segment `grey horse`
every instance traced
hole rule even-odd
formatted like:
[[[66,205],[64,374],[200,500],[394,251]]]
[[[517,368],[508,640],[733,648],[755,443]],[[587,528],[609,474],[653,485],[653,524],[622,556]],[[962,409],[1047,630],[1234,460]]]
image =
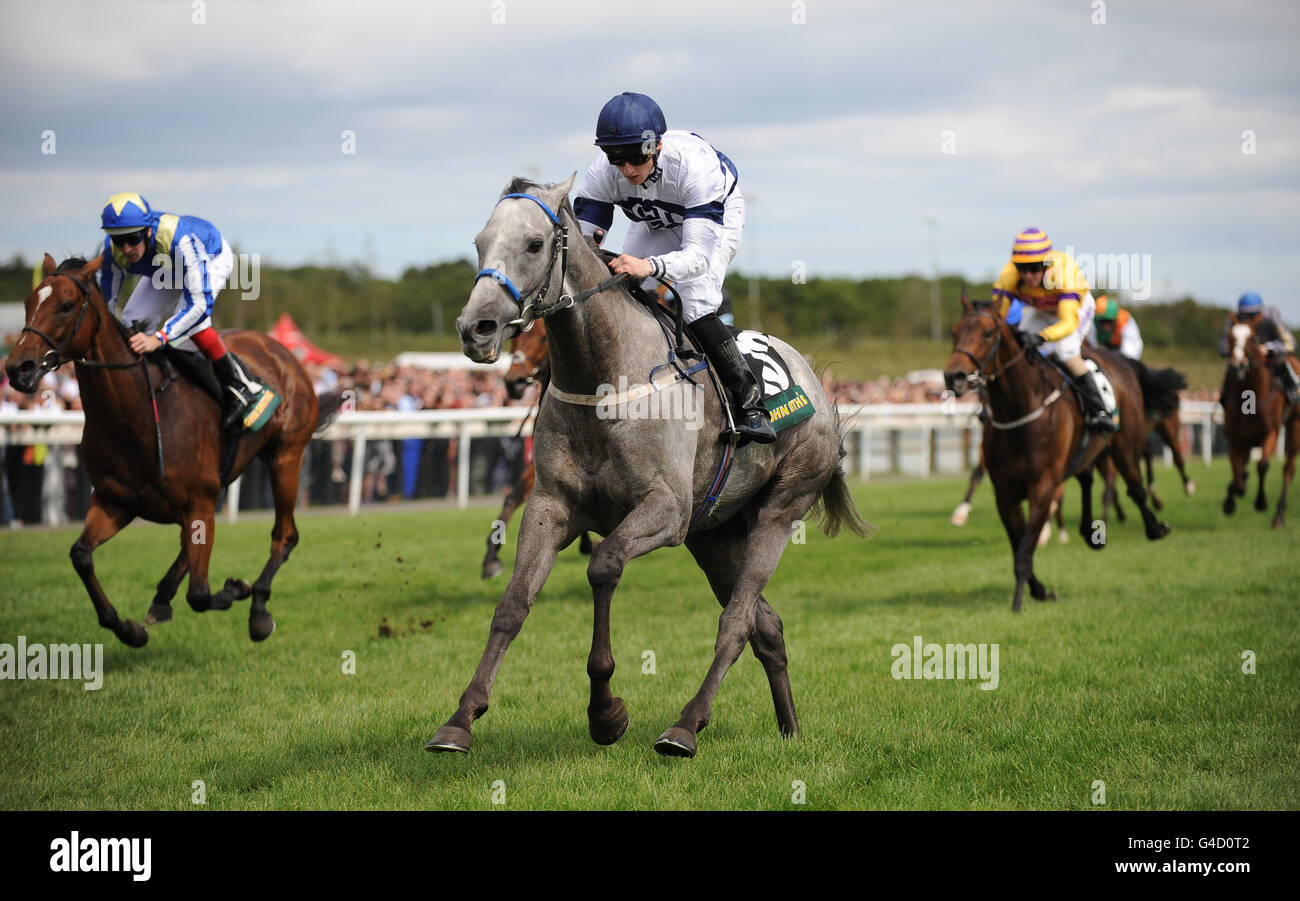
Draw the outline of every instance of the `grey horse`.
[[[456,323],[466,356],[478,362],[494,362],[505,342],[534,317],[547,316],[553,386],[535,424],[536,487],[523,513],[513,577],[495,610],[485,651],[456,711],[425,746],[432,751],[469,751],[472,722],[486,712],[498,669],[561,551],[586,530],[607,536],[593,551],[587,571],[594,598],[593,640],[586,670],[590,678],[589,731],[596,744],[613,744],[630,724],[625,704],[609,688],[615,665],[610,646],[610,603],[628,560],[662,547],[686,543],[722,606],[713,662],[697,694],[685,706],[678,721],[655,741],[655,751],[667,756],[693,756],[722,679],[749,640],[768,677],[782,736],[800,733],[789,682],[782,622],[762,595],[798,522],[820,502],[823,533],[833,537],[843,526],[866,538],[870,532],[851,499],[840,465],[843,452],[836,414],[807,361],[784,342],[772,340],[817,412],[779,434],[775,444],[748,444],[736,451],[730,478],[715,508],[692,523],[708,493],[728,444],[718,439],[728,420],[713,390],[680,382],[672,390],[695,391],[704,420],[619,418],[581,401],[621,383],[639,385],[668,358],[668,343],[661,328],[582,239],[569,201],[573,179],[544,187],[516,177],[507,186],[475,243],[482,271]]]

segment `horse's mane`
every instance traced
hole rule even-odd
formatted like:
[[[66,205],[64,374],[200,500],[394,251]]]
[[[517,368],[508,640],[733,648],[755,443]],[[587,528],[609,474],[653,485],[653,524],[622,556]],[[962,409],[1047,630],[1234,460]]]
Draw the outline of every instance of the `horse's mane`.
[[[55,272],[64,272],[70,270],[79,270],[87,265],[88,261],[84,258],[78,256],[74,256],[64,260],[56,268]]]

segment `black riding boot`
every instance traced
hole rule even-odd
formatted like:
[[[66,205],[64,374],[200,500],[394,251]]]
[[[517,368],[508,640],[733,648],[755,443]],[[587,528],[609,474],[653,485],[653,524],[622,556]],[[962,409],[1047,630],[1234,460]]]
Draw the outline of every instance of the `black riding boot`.
[[[689,326],[714,367],[731,400],[731,404],[740,436],[739,445],[752,441],[759,443],[771,443],[777,439],[762,401],[762,393],[756,378],[741,354],[728,327],[711,313],[696,320]]]
[[[1092,374],[1090,373],[1083,376],[1073,376],[1076,392],[1083,405],[1083,414],[1086,428],[1103,433],[1114,432],[1118,430],[1109,410],[1105,407],[1099,390]]]
[[[1300,378],[1292,369],[1286,357],[1279,357],[1274,360],[1274,369],[1284,388],[1287,400],[1291,405],[1300,404]]]
[[[213,362],[215,372],[224,389],[225,409],[221,427],[224,430],[239,420],[242,414],[263,389],[262,385],[250,378],[244,368],[232,353],[228,352],[219,359]]]

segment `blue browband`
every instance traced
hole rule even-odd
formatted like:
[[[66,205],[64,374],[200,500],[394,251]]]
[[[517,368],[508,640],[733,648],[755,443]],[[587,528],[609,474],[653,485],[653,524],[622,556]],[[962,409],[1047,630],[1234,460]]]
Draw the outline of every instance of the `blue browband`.
[[[475,284],[480,279],[486,276],[490,276],[507,289],[517,304],[523,304],[523,294],[505,273],[495,268],[485,268],[478,272],[475,279]],[[532,201],[542,209],[557,228],[564,228],[556,214],[537,196],[525,193],[510,193],[502,196],[498,203],[506,199],[518,198]],[[551,271],[549,267],[544,278],[549,277]],[[552,268],[555,260],[552,256]]]

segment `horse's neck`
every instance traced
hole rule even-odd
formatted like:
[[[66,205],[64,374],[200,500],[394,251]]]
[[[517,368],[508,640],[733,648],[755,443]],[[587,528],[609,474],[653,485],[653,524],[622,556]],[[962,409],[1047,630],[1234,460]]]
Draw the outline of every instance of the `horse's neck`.
[[[988,390],[989,399],[1000,419],[1018,418],[1041,404],[1046,396],[1042,389],[1043,380],[1040,373],[1035,371],[1036,363],[1028,356],[1036,351],[1029,349],[1021,350],[1010,327],[1000,323],[1001,339],[997,357],[999,368],[997,378],[990,383]]]
[[[136,411],[129,401],[134,394],[143,395],[145,390],[144,379],[136,367],[124,368],[79,364],[75,366],[86,417],[90,420],[130,425],[131,415]],[[101,309],[103,315],[99,327],[84,355],[85,361],[116,364],[131,363],[134,355],[111,313]]]
[[[652,340],[664,340],[653,318],[642,314],[637,304],[620,285],[578,302],[571,308],[548,318],[547,327],[550,355],[551,381],[567,391],[594,394],[599,384],[613,382],[619,374],[633,377],[636,373],[628,371],[633,362],[629,357],[630,349],[653,347]],[[563,293],[575,295],[596,286],[612,274],[579,236],[571,249]],[[573,235],[580,232],[574,219],[571,225]]]

